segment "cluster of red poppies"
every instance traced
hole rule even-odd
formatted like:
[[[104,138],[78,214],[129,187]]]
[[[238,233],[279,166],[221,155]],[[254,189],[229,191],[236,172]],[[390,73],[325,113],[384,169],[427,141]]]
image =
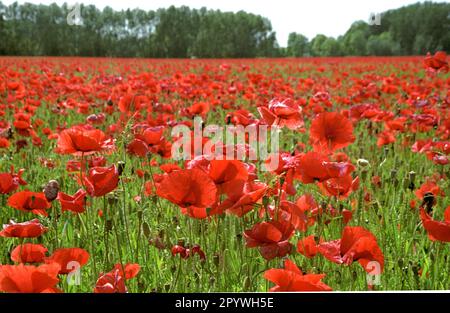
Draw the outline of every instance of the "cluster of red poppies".
[[[448,69],[445,52],[425,57],[426,76],[417,80],[415,76],[421,68],[417,58],[382,59],[364,58],[351,61],[336,59],[306,61],[284,60],[235,60],[222,65],[220,60],[202,61],[179,60],[142,62],[121,60],[114,76],[109,75],[108,67],[90,59],[51,60],[47,59],[30,62],[23,59],[0,59],[0,153],[14,153],[27,160],[30,149],[54,146],[56,155],[71,155],[64,165],[72,180],[73,189],[60,190],[58,182],[50,180],[43,191],[20,189],[33,179],[22,168],[16,173],[12,165],[10,171],[0,173],[0,194],[7,196],[6,206],[30,214],[47,217],[50,209],[58,208],[75,214],[85,214],[88,199],[105,196],[116,190],[120,183],[127,184],[126,178],[122,177],[123,165],[110,161],[109,156],[125,150],[129,157],[141,159],[142,167],[133,173],[145,180],[141,196],[162,198],[178,207],[187,218],[211,220],[229,214],[244,218],[253,213],[259,219],[242,232],[247,248],[257,248],[264,259],[284,258],[295,252],[292,241],[299,236],[295,249],[307,259],[321,255],[333,263],[349,265],[356,261],[369,273],[374,261],[383,272],[385,258],[374,234],[361,226],[347,226],[362,207],[347,198],[359,192],[353,199],[370,202],[371,193],[359,187],[369,161],[363,159],[353,162],[347,150],[360,136],[377,138],[376,145],[380,148],[391,145],[402,137],[402,145],[414,153],[423,154],[441,170],[415,190],[418,201],[422,201],[418,214],[431,240],[450,242],[450,206],[445,210],[444,221],[433,220],[432,214],[437,198],[446,196],[438,184],[448,179],[443,170],[450,160],[450,78],[441,78]],[[172,142],[170,128],[181,124],[192,128],[192,118],[200,116],[206,121],[246,126],[263,125],[280,130],[294,143],[260,161],[212,159],[204,154],[182,162],[170,161]],[[71,273],[70,262],[86,265],[90,254],[82,248],[58,248],[47,258],[48,250],[43,244],[23,243],[11,250],[11,260],[19,265],[0,265],[0,292],[55,292],[61,276]],[[268,269],[263,276],[275,284],[271,291],[325,291],[332,289],[322,281],[326,274],[305,274],[290,260],[286,258],[283,269]],[[136,276],[140,268],[138,264],[123,264],[121,259],[111,271],[100,275],[95,286],[95,292],[127,292],[125,281]],[[41,219],[4,224],[0,237],[37,238],[48,232]],[[326,242],[321,234],[306,235],[309,229],[325,227],[332,219],[342,219],[342,236]],[[198,245],[173,245],[171,253],[184,259],[198,255],[201,261],[217,251],[205,251]],[[407,73],[401,78],[384,68],[374,71],[383,62],[389,62]],[[40,157],[39,162],[47,169],[58,167],[63,159]],[[316,196],[309,192],[298,195],[299,185],[321,192]],[[67,116],[82,117],[84,122],[67,125]],[[363,120],[369,127],[358,135],[354,129]],[[299,71],[312,73],[307,79],[290,76]],[[325,65],[333,75],[333,79],[321,74]],[[381,187],[381,178],[374,176],[371,181],[376,186]],[[206,145],[210,139],[204,136],[201,144]],[[297,140],[298,136],[306,136],[307,142]],[[271,167],[273,157],[277,160],[277,167]],[[43,106],[51,113],[42,115]],[[275,66],[282,63],[282,72]],[[269,172],[260,171],[264,165]],[[43,182],[30,182],[35,186]]]

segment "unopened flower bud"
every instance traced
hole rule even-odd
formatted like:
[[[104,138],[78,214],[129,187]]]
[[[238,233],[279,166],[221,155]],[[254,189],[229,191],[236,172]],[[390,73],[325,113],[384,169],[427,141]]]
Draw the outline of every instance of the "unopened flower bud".
[[[50,202],[56,199],[59,191],[59,183],[55,180],[50,180],[45,186],[43,191],[47,200]]]
[[[251,282],[250,277],[246,276],[244,280],[244,290],[249,290],[251,286]]]
[[[120,160],[117,164],[117,168],[119,176],[121,176],[125,168],[125,162],[121,161]]]
[[[370,166],[370,164],[368,160],[364,159],[360,158],[362,159],[358,159],[357,161],[357,165],[362,168],[366,168],[366,167]]]

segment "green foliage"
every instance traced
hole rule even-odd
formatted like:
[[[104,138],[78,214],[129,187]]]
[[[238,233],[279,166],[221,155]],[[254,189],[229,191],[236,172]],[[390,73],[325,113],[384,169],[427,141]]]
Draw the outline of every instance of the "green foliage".
[[[67,16],[72,9],[66,4],[37,5],[28,3],[20,4],[16,2],[6,6],[0,2],[0,55],[17,55],[143,57],[182,58],[197,57],[207,58],[272,57],[287,56],[291,57],[314,56],[369,55],[421,55],[439,50],[450,51],[450,3],[435,3],[429,2],[419,3],[381,13],[381,25],[370,25],[363,21],[356,21],[344,35],[337,38],[318,35],[310,41],[304,35],[294,32],[289,35],[287,48],[279,47],[270,20],[261,16],[240,11],[236,13],[215,10],[199,9],[191,9],[185,6],[148,11],[138,9],[115,11],[108,6],[101,11],[92,5],[80,5],[82,25],[68,25]]]
[[[289,34],[287,52],[288,56],[297,57],[299,57],[306,56],[309,52],[308,38],[301,34],[299,34],[294,32]]]
[[[241,57],[276,56],[278,48],[275,35],[269,20],[260,16],[243,12],[233,13],[202,9],[198,10],[184,6],[177,8],[173,6],[155,11],[144,11],[139,9],[115,11],[108,6],[101,11],[92,5],[80,5],[82,25],[68,25],[67,16],[72,9],[65,4],[60,7],[55,4],[47,6],[26,3],[22,5],[14,3],[6,7],[0,1],[0,55],[49,55],[54,56],[65,55],[125,57],[169,57],[176,58],[199,57]]]

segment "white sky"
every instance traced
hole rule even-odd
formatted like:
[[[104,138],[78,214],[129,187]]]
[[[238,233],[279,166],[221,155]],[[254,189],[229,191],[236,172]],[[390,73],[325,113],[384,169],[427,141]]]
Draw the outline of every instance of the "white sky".
[[[26,1],[18,0],[19,4],[26,2],[48,4],[55,2],[60,5],[66,2],[70,4],[80,3],[93,4],[100,9],[109,6],[117,10],[138,8],[146,10],[153,10],[173,5],[177,6],[186,5],[192,8],[206,7],[210,9],[219,9],[223,11],[237,11],[242,10],[267,17],[271,21],[273,30],[276,31],[279,46],[286,46],[289,33],[294,32],[302,33],[310,39],[319,34],[336,37],[345,33],[353,22],[357,20],[368,20],[371,13],[379,13],[391,9],[418,2],[419,0],[308,0],[219,0],[136,0],[128,1],[106,0],[30,0]],[[11,4],[15,0],[0,0],[7,5]],[[434,2],[450,2],[448,1],[438,0]]]

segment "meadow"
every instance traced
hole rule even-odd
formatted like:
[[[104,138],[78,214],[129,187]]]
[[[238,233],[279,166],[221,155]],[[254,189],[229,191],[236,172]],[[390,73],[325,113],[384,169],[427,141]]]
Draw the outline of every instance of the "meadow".
[[[301,291],[441,290],[450,289],[450,207],[449,194],[450,114],[450,78],[445,57],[365,57],[278,59],[191,59],[39,58],[0,57],[0,221],[4,226],[0,233],[0,292],[134,292]],[[174,160],[172,148],[177,139],[170,132],[177,124],[192,129],[195,118],[201,118],[203,125],[265,126],[279,131],[279,151],[269,157],[278,160],[276,167],[269,167],[267,158],[248,158],[249,140],[243,158],[217,160],[191,154],[191,160]],[[211,138],[203,136],[200,143],[205,146]],[[224,151],[241,147],[224,146]]]

